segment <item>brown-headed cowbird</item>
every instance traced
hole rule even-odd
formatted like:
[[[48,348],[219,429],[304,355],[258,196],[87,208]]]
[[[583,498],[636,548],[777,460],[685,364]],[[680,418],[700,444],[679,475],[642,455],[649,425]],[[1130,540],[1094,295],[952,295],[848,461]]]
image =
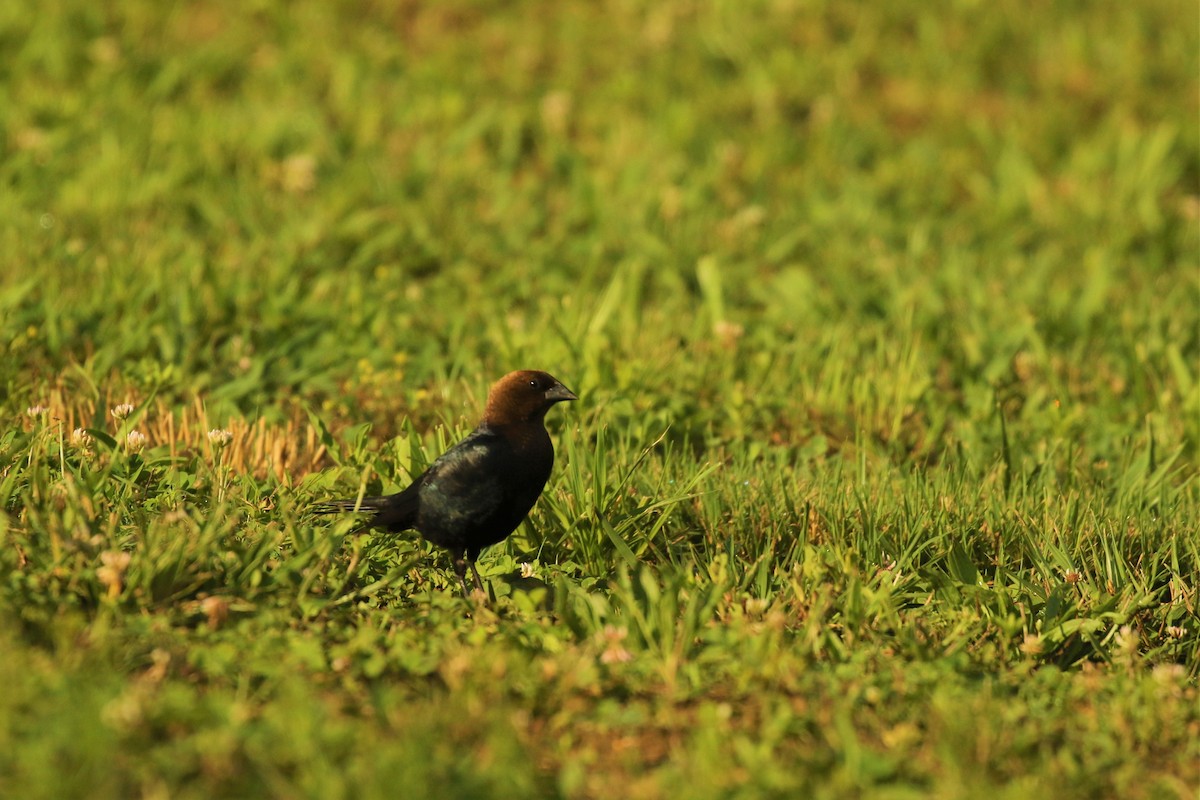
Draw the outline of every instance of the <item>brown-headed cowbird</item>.
[[[469,565],[477,588],[484,589],[474,562],[483,548],[507,538],[525,518],[540,495],[550,475],[554,459],[553,447],[543,419],[553,404],[577,399],[576,395],[546,372],[523,370],[509,373],[491,387],[483,419],[473,432],[434,461],[411,485],[395,495],[335,501],[317,507],[319,513],[354,511],[374,512],[366,526],[397,532],[414,528],[427,540],[450,551],[465,595],[469,595],[465,573]]]

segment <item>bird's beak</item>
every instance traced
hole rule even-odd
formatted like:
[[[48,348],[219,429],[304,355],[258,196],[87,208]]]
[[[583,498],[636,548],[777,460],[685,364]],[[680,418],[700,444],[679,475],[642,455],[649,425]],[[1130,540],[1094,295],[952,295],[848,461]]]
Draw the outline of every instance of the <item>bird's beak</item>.
[[[568,401],[573,401],[578,399],[576,395],[560,383],[556,383],[545,392],[545,398],[551,402]]]

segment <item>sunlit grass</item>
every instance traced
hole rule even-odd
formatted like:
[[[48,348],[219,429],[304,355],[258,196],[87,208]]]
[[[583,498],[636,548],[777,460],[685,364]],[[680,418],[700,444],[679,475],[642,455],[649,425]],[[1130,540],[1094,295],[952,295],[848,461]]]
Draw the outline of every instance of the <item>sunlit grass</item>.
[[[1193,797],[1200,757],[1200,474],[1200,218],[1195,27],[1175,1],[1100,8],[895,4],[875,9],[816,3],[229,4],[86,6],[69,1],[0,7],[0,409],[8,420],[0,446],[0,794],[27,797],[395,796],[730,797]],[[366,534],[308,509],[327,498],[396,491],[474,425],[490,381],[524,366],[551,370],[582,398],[547,421],[558,452],[553,478],[526,525],[480,560],[491,601],[464,603],[444,554],[413,536]]]

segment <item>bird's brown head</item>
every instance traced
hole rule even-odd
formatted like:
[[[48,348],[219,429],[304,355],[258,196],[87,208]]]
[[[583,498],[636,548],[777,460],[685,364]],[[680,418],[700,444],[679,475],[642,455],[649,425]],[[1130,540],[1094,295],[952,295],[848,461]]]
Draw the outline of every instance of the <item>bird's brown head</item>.
[[[576,400],[577,396],[547,372],[528,370],[521,370],[507,374],[492,386],[489,393],[483,421],[493,427],[542,420],[551,406],[558,402]]]

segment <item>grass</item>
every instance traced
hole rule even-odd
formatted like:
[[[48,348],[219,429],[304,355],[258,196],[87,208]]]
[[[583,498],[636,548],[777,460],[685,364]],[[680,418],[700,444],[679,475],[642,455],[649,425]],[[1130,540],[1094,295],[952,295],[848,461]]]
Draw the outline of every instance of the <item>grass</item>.
[[[733,3],[130,3],[16,2],[0,7],[0,375],[0,683],[0,795],[17,797],[383,797],[729,797],[1193,797],[1200,786],[1200,265],[1200,176],[1195,27],[1184,4],[1164,0],[1128,5]],[[559,464],[529,522],[480,561],[495,599],[473,606],[460,599],[446,558],[413,536],[353,535],[353,521],[312,517],[307,508],[329,497],[395,490],[474,423],[490,380],[517,366],[549,369],[582,397],[549,418]]]

